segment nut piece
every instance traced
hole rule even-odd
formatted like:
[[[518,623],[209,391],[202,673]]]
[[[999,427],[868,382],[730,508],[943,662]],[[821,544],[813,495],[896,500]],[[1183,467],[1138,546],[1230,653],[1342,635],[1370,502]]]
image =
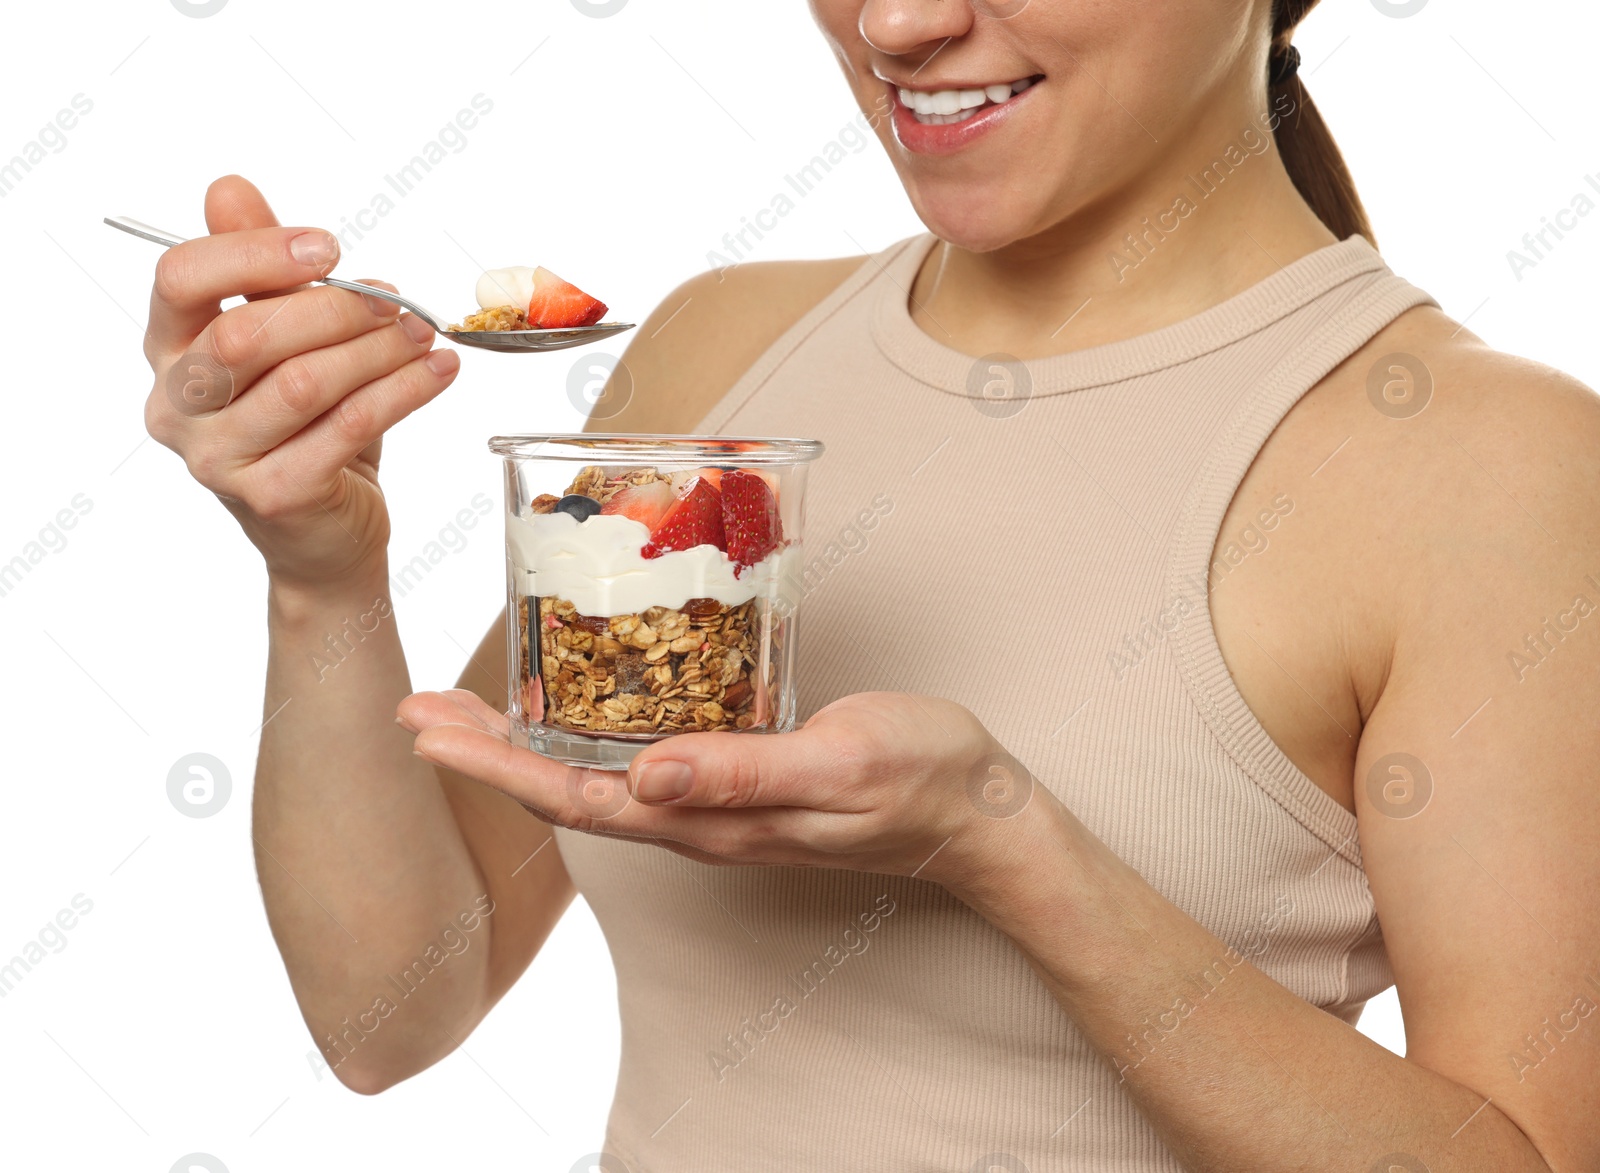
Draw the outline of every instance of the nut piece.
[[[688,601],[686,608],[689,614],[694,620],[698,621],[719,616],[723,610],[722,605],[712,598],[693,598]]]

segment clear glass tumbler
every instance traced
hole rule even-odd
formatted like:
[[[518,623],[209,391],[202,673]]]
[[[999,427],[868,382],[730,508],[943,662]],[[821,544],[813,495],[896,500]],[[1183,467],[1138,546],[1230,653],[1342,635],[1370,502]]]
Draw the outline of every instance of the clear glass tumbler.
[[[803,506],[807,465],[823,452],[821,442],[806,439],[573,434],[494,437],[489,448],[505,459],[510,719],[515,740],[564,764],[622,770],[644,745],[682,732],[770,733],[792,730],[796,711],[794,665],[796,612],[801,597]]]

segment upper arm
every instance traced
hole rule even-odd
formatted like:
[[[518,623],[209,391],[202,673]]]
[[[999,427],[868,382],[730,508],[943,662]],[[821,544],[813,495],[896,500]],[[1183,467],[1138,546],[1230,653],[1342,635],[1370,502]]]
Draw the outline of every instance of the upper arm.
[[[605,418],[591,417],[585,431],[682,433],[691,429],[764,351],[862,262],[860,257],[841,260],[752,264],[695,277],[672,292],[638,329],[600,402],[607,407]],[[503,793],[441,767],[439,773],[456,821],[495,907],[491,924],[488,996],[491,1003],[504,994],[527,967],[576,893],[549,826]],[[457,684],[502,711],[508,704],[504,608],[471,656]]]
[[[1361,737],[1354,778],[1360,840],[1404,1015],[1410,1059],[1481,1093],[1518,1125],[1557,1171],[1600,1165],[1600,798],[1600,407],[1594,394],[1557,374],[1467,343],[1420,352],[1435,376],[1434,400],[1400,432],[1379,495],[1390,519],[1374,522],[1372,543],[1370,573],[1381,577],[1396,636],[1390,673]]]

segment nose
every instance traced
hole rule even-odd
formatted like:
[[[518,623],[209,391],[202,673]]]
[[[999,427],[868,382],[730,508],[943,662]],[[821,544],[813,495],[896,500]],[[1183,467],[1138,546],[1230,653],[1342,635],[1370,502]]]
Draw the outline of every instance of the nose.
[[[915,55],[919,50],[931,51],[950,39],[965,35],[972,28],[973,12],[970,0],[864,0],[858,27],[862,38],[876,50],[887,55]]]

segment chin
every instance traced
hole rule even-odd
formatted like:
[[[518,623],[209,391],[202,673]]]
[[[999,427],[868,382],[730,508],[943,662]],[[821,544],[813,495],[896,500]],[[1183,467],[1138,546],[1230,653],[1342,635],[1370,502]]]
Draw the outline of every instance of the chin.
[[[1016,189],[992,184],[963,184],[942,183],[934,185],[907,185],[908,194],[919,217],[931,233],[954,246],[975,253],[992,252],[1044,231],[1052,221],[1049,215],[1032,201],[1019,197]]]

